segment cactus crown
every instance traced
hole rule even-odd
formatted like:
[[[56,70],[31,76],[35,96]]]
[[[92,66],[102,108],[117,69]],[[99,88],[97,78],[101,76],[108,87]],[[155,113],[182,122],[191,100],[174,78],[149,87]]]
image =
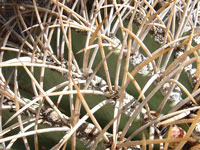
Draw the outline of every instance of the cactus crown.
[[[4,149],[16,148],[37,149],[62,149],[122,149],[140,149],[148,147],[150,149],[179,149],[198,148],[200,111],[199,110],[200,61],[199,57],[200,11],[200,2],[196,0],[183,1],[179,0],[170,1],[158,0],[116,0],[82,1],[48,0],[43,1],[35,0],[18,1],[2,0],[0,4],[0,90],[1,97],[0,110],[0,129],[1,133],[0,146]]]

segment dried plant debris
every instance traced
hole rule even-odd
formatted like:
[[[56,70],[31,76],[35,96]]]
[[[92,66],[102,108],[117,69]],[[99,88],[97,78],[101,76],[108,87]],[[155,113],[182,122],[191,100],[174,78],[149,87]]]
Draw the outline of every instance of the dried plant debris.
[[[196,84],[198,79],[195,77],[196,72],[196,68],[193,68],[189,70],[188,69],[187,74],[189,79],[192,87],[194,87]]]
[[[70,122],[68,117],[65,118],[68,120],[67,124],[64,123],[56,111],[49,107],[49,108],[45,106],[44,106],[41,111],[41,116],[43,120],[43,124],[46,124],[50,126],[54,126],[59,127],[66,126],[71,127]]]
[[[161,44],[162,44],[164,40],[165,32],[163,28],[161,27],[157,27],[155,26],[151,28],[151,31],[154,37],[155,41]]]
[[[173,90],[174,91],[170,93],[168,100],[168,102],[175,104],[178,104],[182,99],[182,92],[180,88],[176,85],[175,86]],[[168,94],[169,90],[172,85],[173,84],[167,83],[166,83],[162,86],[161,91],[161,92],[163,95],[164,96]]]
[[[177,138],[183,138],[186,134],[185,130],[180,127],[174,126],[174,128],[173,126],[171,130],[171,134],[170,138],[174,139]],[[178,142],[174,142],[176,143],[172,143],[168,146],[172,149],[174,148],[180,143]]]
[[[140,54],[131,54],[130,61],[129,59],[130,64],[134,66],[135,67],[136,67],[140,64],[146,59],[147,59],[143,54],[139,53]],[[140,70],[139,71],[138,73],[145,76],[147,75],[150,76],[152,75],[153,67],[152,63],[149,63],[149,64],[145,66]]]
[[[192,131],[192,136],[196,139],[200,139],[200,122],[198,123],[197,123],[195,127],[193,133]]]
[[[94,145],[95,140],[99,133],[98,129],[93,125],[91,124],[87,124],[85,123],[81,125],[81,126],[77,131],[77,136],[82,142],[86,144],[87,147],[92,147],[93,143]]]

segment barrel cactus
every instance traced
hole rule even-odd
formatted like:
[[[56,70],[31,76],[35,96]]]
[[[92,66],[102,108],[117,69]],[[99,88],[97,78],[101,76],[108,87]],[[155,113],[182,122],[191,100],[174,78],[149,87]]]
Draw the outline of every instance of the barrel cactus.
[[[61,149],[81,150],[85,149],[98,150],[105,149],[120,150],[127,149],[131,150],[150,149],[198,149],[200,136],[199,123],[200,113],[199,109],[200,79],[199,37],[200,31],[200,2],[196,0],[183,1],[179,0],[170,1],[164,0],[117,0],[112,1],[108,0],[79,0],[66,1],[62,0],[47,0],[43,1],[35,0],[18,0],[14,1],[4,0],[0,2],[0,91],[1,96],[0,111],[0,145],[2,149],[50,149],[54,150]]]

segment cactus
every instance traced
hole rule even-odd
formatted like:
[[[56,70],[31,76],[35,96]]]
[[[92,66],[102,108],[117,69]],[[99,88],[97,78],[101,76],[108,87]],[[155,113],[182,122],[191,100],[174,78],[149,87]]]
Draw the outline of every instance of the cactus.
[[[200,47],[199,43],[200,25],[200,2],[196,0],[180,1],[149,0],[135,1],[122,0],[86,1],[64,1],[53,0],[41,1],[37,0],[29,1],[15,1],[5,0],[0,3],[0,62],[0,92],[1,96],[0,111],[0,134],[0,145],[2,149],[67,149],[76,150],[89,149],[93,150],[108,149],[127,149],[132,150],[147,149],[181,149],[198,148],[200,107],[199,106],[200,63],[199,54]],[[179,136],[179,132],[184,133]]]

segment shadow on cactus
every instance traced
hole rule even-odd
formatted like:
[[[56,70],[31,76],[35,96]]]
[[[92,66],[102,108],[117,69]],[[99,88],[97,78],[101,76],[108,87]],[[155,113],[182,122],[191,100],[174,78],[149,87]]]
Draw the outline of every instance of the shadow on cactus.
[[[58,1],[54,0],[42,2],[37,0],[12,2],[8,1],[0,2],[0,53],[0,91],[1,95],[0,112],[1,116],[0,133],[0,145],[2,149],[50,149],[54,150],[61,149],[89,149],[93,150],[108,149],[127,149],[131,150],[150,149],[169,149],[173,150],[186,149],[199,149],[199,120],[200,116],[199,105],[200,66],[199,47],[200,1],[144,1]]]

